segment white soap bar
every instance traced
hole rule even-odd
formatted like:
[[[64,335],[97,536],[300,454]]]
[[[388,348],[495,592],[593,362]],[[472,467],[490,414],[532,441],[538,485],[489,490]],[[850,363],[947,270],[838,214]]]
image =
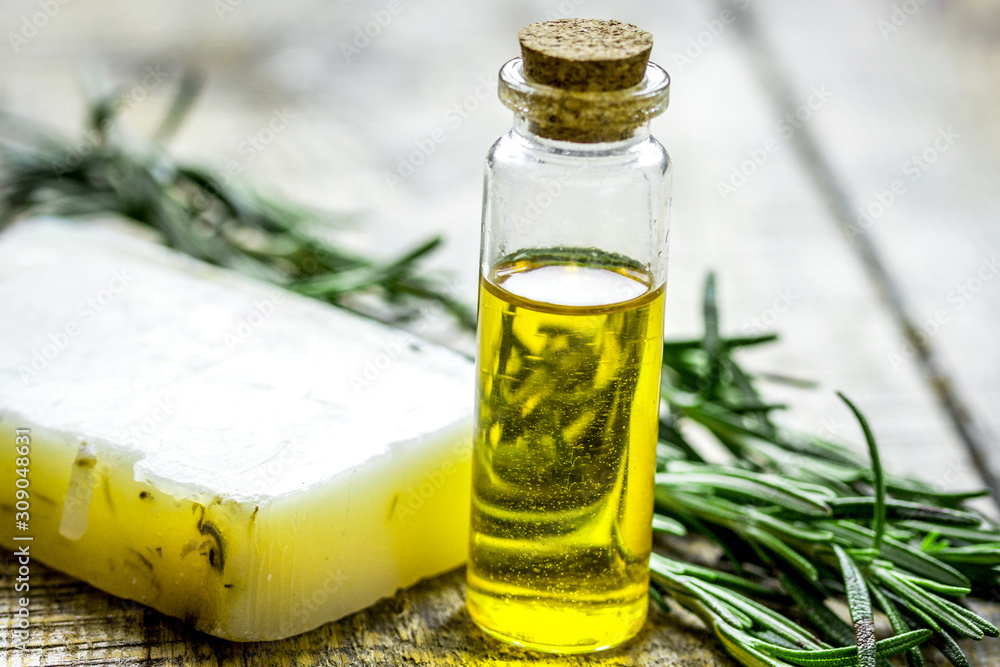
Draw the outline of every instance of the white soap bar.
[[[203,263],[121,231],[76,221],[36,220],[15,225],[0,236],[0,524],[13,527],[16,501],[15,429],[30,429],[28,526],[0,533],[0,543],[11,550],[29,544],[32,557],[108,591],[184,619],[206,633],[237,640],[275,639],[299,633],[365,607],[402,587],[462,564],[466,555],[473,364],[459,355],[405,333]]]

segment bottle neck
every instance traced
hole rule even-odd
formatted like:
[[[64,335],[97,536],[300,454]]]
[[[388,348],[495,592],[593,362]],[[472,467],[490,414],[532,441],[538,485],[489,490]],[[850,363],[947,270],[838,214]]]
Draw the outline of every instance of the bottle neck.
[[[536,143],[542,139],[554,141],[556,149],[580,152],[586,144],[595,144],[597,152],[607,150],[607,146],[622,143],[639,142],[649,137],[649,121],[666,108],[669,97],[669,77],[663,69],[653,63],[647,63],[645,76],[640,84],[620,90],[600,91],[585,91],[567,90],[530,81],[525,78],[522,59],[516,58],[503,65],[499,73],[498,92],[501,101],[515,113],[515,134],[530,138]]]
[[[518,139],[527,144],[550,152],[588,154],[599,154],[618,153],[633,147],[650,138],[650,126],[649,122],[636,125],[626,137],[616,141],[598,142],[579,142],[553,139],[540,135],[535,124],[527,115],[514,114],[513,131]]]

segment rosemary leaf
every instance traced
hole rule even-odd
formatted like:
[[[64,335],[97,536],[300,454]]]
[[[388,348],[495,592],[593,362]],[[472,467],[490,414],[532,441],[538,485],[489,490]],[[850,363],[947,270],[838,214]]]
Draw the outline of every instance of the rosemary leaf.
[[[870,598],[867,585],[863,576],[851,557],[838,544],[832,544],[833,549],[838,559],[843,576],[851,618],[854,625],[854,629],[857,640],[857,655],[860,667],[875,667],[876,661],[876,643],[874,623]]]
[[[937,523],[965,527],[982,525],[982,519],[975,513],[893,499],[885,499],[886,521],[915,520],[925,520]],[[855,518],[874,519],[878,512],[878,499],[871,497],[846,497],[827,501],[835,518]]]
[[[714,590],[715,595],[728,603],[731,609],[739,610],[761,627],[766,628],[798,647],[812,651],[827,648],[819,642],[809,632],[779,614],[752,600],[716,586]]]
[[[123,216],[159,231],[169,246],[207,262],[229,268],[350,310],[395,323],[415,317],[420,307],[437,305],[469,331],[476,325],[472,312],[429,275],[418,275],[417,264],[441,242],[433,237],[395,260],[383,261],[351,253],[315,231],[346,221],[310,210],[276,196],[222,181],[205,167],[175,163],[162,148],[181,125],[199,90],[199,80],[187,74],[152,139],[145,143],[125,137],[115,112],[121,108],[113,94],[94,97],[88,109],[89,135],[98,140],[83,143],[56,134],[5,113],[0,113],[0,229],[24,215],[56,215],[64,217]],[[378,308],[363,307],[356,297],[362,294],[379,302]]]
[[[930,641],[932,645],[936,648],[956,667],[970,667],[968,660],[964,653],[952,637],[946,632],[935,632]]]
[[[686,528],[679,522],[671,518],[658,514],[654,514],[652,525],[654,531],[667,533],[682,537],[687,534]]]
[[[705,328],[703,346],[709,360],[709,371],[702,388],[702,393],[709,396],[713,396],[719,380],[721,365],[720,355],[722,350],[719,332],[719,319],[715,286],[715,274],[711,271],[706,278],[703,301],[703,313]]]
[[[866,658],[859,654],[857,647],[847,647],[827,649],[818,651],[797,651],[789,650],[776,645],[769,653],[803,667],[852,667],[859,664],[864,665]],[[897,635],[882,640],[874,644],[875,657],[880,658],[885,658],[900,654],[928,640],[931,636],[931,631],[926,629],[920,629]]]
[[[730,349],[740,347],[754,346],[772,342],[778,340],[779,336],[774,333],[747,336],[739,336],[729,337],[721,339],[722,345]],[[673,353],[679,350],[697,349],[704,345],[704,338],[690,339],[670,340],[664,341],[664,349],[665,353]]]
[[[820,631],[825,638],[838,644],[845,645],[855,641],[853,630],[824,604],[822,599],[811,583],[802,581],[793,573],[779,572],[783,589],[792,597],[798,607]]]
[[[934,554],[934,558],[953,563],[974,564],[994,566],[1000,565],[1000,542],[992,542],[959,547],[948,547],[936,550]]]
[[[969,622],[964,614],[957,614],[946,599],[938,597],[913,584],[892,572],[883,569],[879,571],[879,580],[889,588],[909,601],[914,608],[922,610],[940,624],[949,626],[965,636],[978,640],[983,639],[985,633],[974,623]]]
[[[970,582],[960,571],[913,547],[890,538],[884,538],[880,552],[881,556],[908,569],[917,575],[938,581],[944,584],[968,589]],[[873,542],[874,532],[857,524],[845,522],[823,521],[818,524],[852,547],[861,548],[869,546]]]
[[[853,402],[848,399],[844,394],[838,391],[837,395],[850,409],[861,426],[869,452],[875,484],[875,504],[873,525],[874,533],[872,547],[877,553],[880,549],[886,524],[886,485],[877,444],[866,419]]]
[[[1000,554],[1000,532],[994,527],[983,525],[973,530],[956,527],[949,525],[933,524],[926,521],[909,520],[901,522],[899,526],[927,533],[934,532],[946,537],[974,543],[985,543],[988,547],[990,543],[996,543],[996,553]]]
[[[756,527],[747,528],[747,534],[763,546],[796,568],[810,581],[814,582],[818,581],[818,572],[815,566],[807,559],[790,546],[776,537]]]
[[[879,586],[875,585],[870,587],[870,592],[875,599],[879,606],[887,616],[895,633],[899,634],[903,634],[910,631],[910,627],[900,614],[895,605],[882,591]],[[918,647],[914,646],[907,649],[906,654],[907,661],[910,667],[925,667],[926,662]]]
[[[771,657],[760,651],[755,646],[761,645],[753,637],[745,633],[740,632],[735,628],[720,622],[713,625],[717,636],[729,653],[746,667],[790,667],[789,663]]]
[[[785,431],[770,420],[777,406],[762,398],[754,383],[767,374],[745,372],[734,355],[743,344],[760,344],[763,340],[726,338],[721,333],[714,276],[708,279],[703,307],[707,326],[703,338],[665,343],[663,396],[666,406],[661,418],[662,447],[657,448],[656,511],[668,513],[690,530],[716,542],[734,572],[733,581],[715,580],[704,568],[687,570],[675,563],[670,571],[682,584],[655,584],[711,626],[729,653],[746,666],[783,664],[886,666],[888,655],[905,652],[912,667],[924,667],[919,645],[933,638],[956,662],[965,659],[947,633],[953,630],[974,638],[993,634],[996,628],[960,603],[973,587],[985,591],[1000,582],[1000,529],[962,505],[984,491],[942,492],[919,480],[895,476],[883,470],[874,436],[860,409],[841,395],[861,426],[870,453],[867,462],[842,444],[811,435]],[[749,570],[776,578],[805,617],[835,648],[790,646],[800,640],[777,610],[757,607],[760,594],[738,584]],[[698,423],[729,453],[729,462],[710,464],[683,434],[685,422]],[[872,618],[872,596],[889,617],[896,635],[876,642]],[[847,599],[857,634],[825,605],[827,598]],[[728,617],[738,612],[753,620],[751,628]],[[653,573],[661,567],[653,558]]]
[[[685,488],[693,486],[712,489],[715,494],[722,496],[764,501],[797,513],[813,516],[825,516],[830,514],[830,509],[824,502],[792,488],[781,486],[781,480],[760,475],[750,477],[751,473],[728,474],[723,472],[697,472],[689,467],[683,472],[672,473],[668,465],[667,472],[656,474],[656,481],[659,485]]]

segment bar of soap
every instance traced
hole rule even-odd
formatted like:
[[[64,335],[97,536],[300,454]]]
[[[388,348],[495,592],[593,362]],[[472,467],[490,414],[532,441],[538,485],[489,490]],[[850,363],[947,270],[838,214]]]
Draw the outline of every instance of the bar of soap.
[[[130,234],[87,223],[47,219],[18,223],[0,236],[0,442],[0,544],[11,550],[29,545],[31,557],[118,596],[139,601],[218,637],[243,641],[285,638],[361,609],[421,579],[459,566],[466,558],[474,365],[464,357],[405,333],[200,262]],[[28,526],[15,529],[16,500],[15,429],[30,429]]]

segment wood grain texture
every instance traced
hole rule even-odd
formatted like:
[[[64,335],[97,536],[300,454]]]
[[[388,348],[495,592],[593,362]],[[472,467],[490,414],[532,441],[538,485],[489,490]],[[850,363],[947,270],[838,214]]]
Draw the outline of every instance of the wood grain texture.
[[[919,369],[947,411],[951,423],[1000,500],[1000,346],[1000,202],[995,191],[1000,168],[1000,133],[994,112],[1000,99],[1000,42],[1000,5],[974,0],[940,4],[851,1],[823,7],[769,0],[755,5],[748,40],[767,50],[767,62],[758,68],[762,82],[778,102],[806,95],[816,84],[829,88],[830,105],[804,125],[795,146],[845,235],[871,271],[898,323],[897,341],[880,364],[893,373],[907,366]]]
[[[0,619],[0,663],[11,667],[77,665],[220,665],[304,666],[323,665],[504,665],[508,664],[637,666],[642,665],[693,665],[732,664],[703,628],[687,614],[665,614],[654,608],[642,633],[626,646],[603,654],[561,657],[530,653],[500,644],[476,629],[464,608],[464,570],[458,570],[420,584],[353,616],[285,641],[241,644],[220,640],[189,630],[179,621],[110,596],[52,570],[32,564],[33,611],[30,646],[25,650],[11,648],[4,621]],[[16,568],[6,551],[0,591],[0,614],[8,610],[15,595],[9,582]]]
[[[867,276],[864,263],[842,231],[794,141],[808,125],[792,126],[786,118],[804,108],[810,124],[836,111],[834,102],[841,93],[817,78],[798,88],[791,101],[775,99],[769,80],[760,76],[756,61],[769,56],[740,35],[736,18],[696,58],[688,59],[687,38],[678,38],[672,74],[675,93],[667,114],[654,122],[654,131],[669,149],[677,167],[670,281],[667,293],[667,335],[696,332],[702,275],[709,269],[717,269],[724,330],[746,333],[775,329],[781,333],[781,343],[746,355],[752,369],[775,370],[820,381],[822,390],[813,393],[772,387],[773,397],[796,406],[784,420],[793,426],[860,444],[859,433],[832,391],[842,389],[865,411],[877,435],[886,465],[896,472],[919,476],[944,488],[983,487],[983,481],[932,389],[924,382],[919,366],[905,363],[894,370],[885,360],[900,347],[900,330],[877,284]],[[716,5],[672,28],[695,38],[722,15]],[[801,56],[785,53],[781,62]]]
[[[473,665],[558,665],[566,667],[590,665],[628,667],[736,665],[692,615],[676,609],[669,615],[652,606],[649,620],[638,636],[623,647],[604,653],[581,656],[553,656],[522,651],[490,639],[475,627],[464,608],[464,573],[461,569],[421,583],[357,614],[288,640],[242,644],[224,641],[191,630],[178,621],[141,606],[109,596],[85,584],[33,562],[32,569],[31,636],[24,650],[10,645],[8,613],[18,595],[11,584],[17,568],[9,552],[2,552],[4,559],[0,574],[0,664],[12,667],[38,667],[128,665],[184,667],[218,666],[305,667],[364,665],[391,667],[402,665],[468,666]],[[962,642],[973,667],[998,667],[1000,652],[989,642]],[[1000,605],[978,605],[977,611],[1000,623]],[[928,652],[932,665],[947,664]]]
[[[639,635],[625,646],[605,653],[580,656],[553,656],[523,651],[492,640],[475,627],[464,608],[464,570],[458,570],[422,583],[381,602],[367,610],[284,641],[240,644],[217,639],[191,630],[176,620],[136,604],[114,598],[41,565],[32,564],[32,597],[41,601],[32,605],[31,636],[26,649],[12,648],[7,631],[8,612],[16,596],[10,583],[17,569],[9,552],[2,552],[5,561],[0,573],[0,659],[0,664],[16,667],[143,665],[182,667],[259,665],[263,667],[282,667],[434,665],[448,666],[493,665],[602,665],[619,667],[684,665],[689,667],[736,665],[718,646],[713,637],[688,613],[678,609],[669,615],[652,606],[649,620]],[[962,644],[974,667],[998,667],[1000,653],[988,642],[967,641]],[[981,606],[980,611],[995,622],[1000,621],[1000,605]],[[945,664],[928,652],[932,665]]]

